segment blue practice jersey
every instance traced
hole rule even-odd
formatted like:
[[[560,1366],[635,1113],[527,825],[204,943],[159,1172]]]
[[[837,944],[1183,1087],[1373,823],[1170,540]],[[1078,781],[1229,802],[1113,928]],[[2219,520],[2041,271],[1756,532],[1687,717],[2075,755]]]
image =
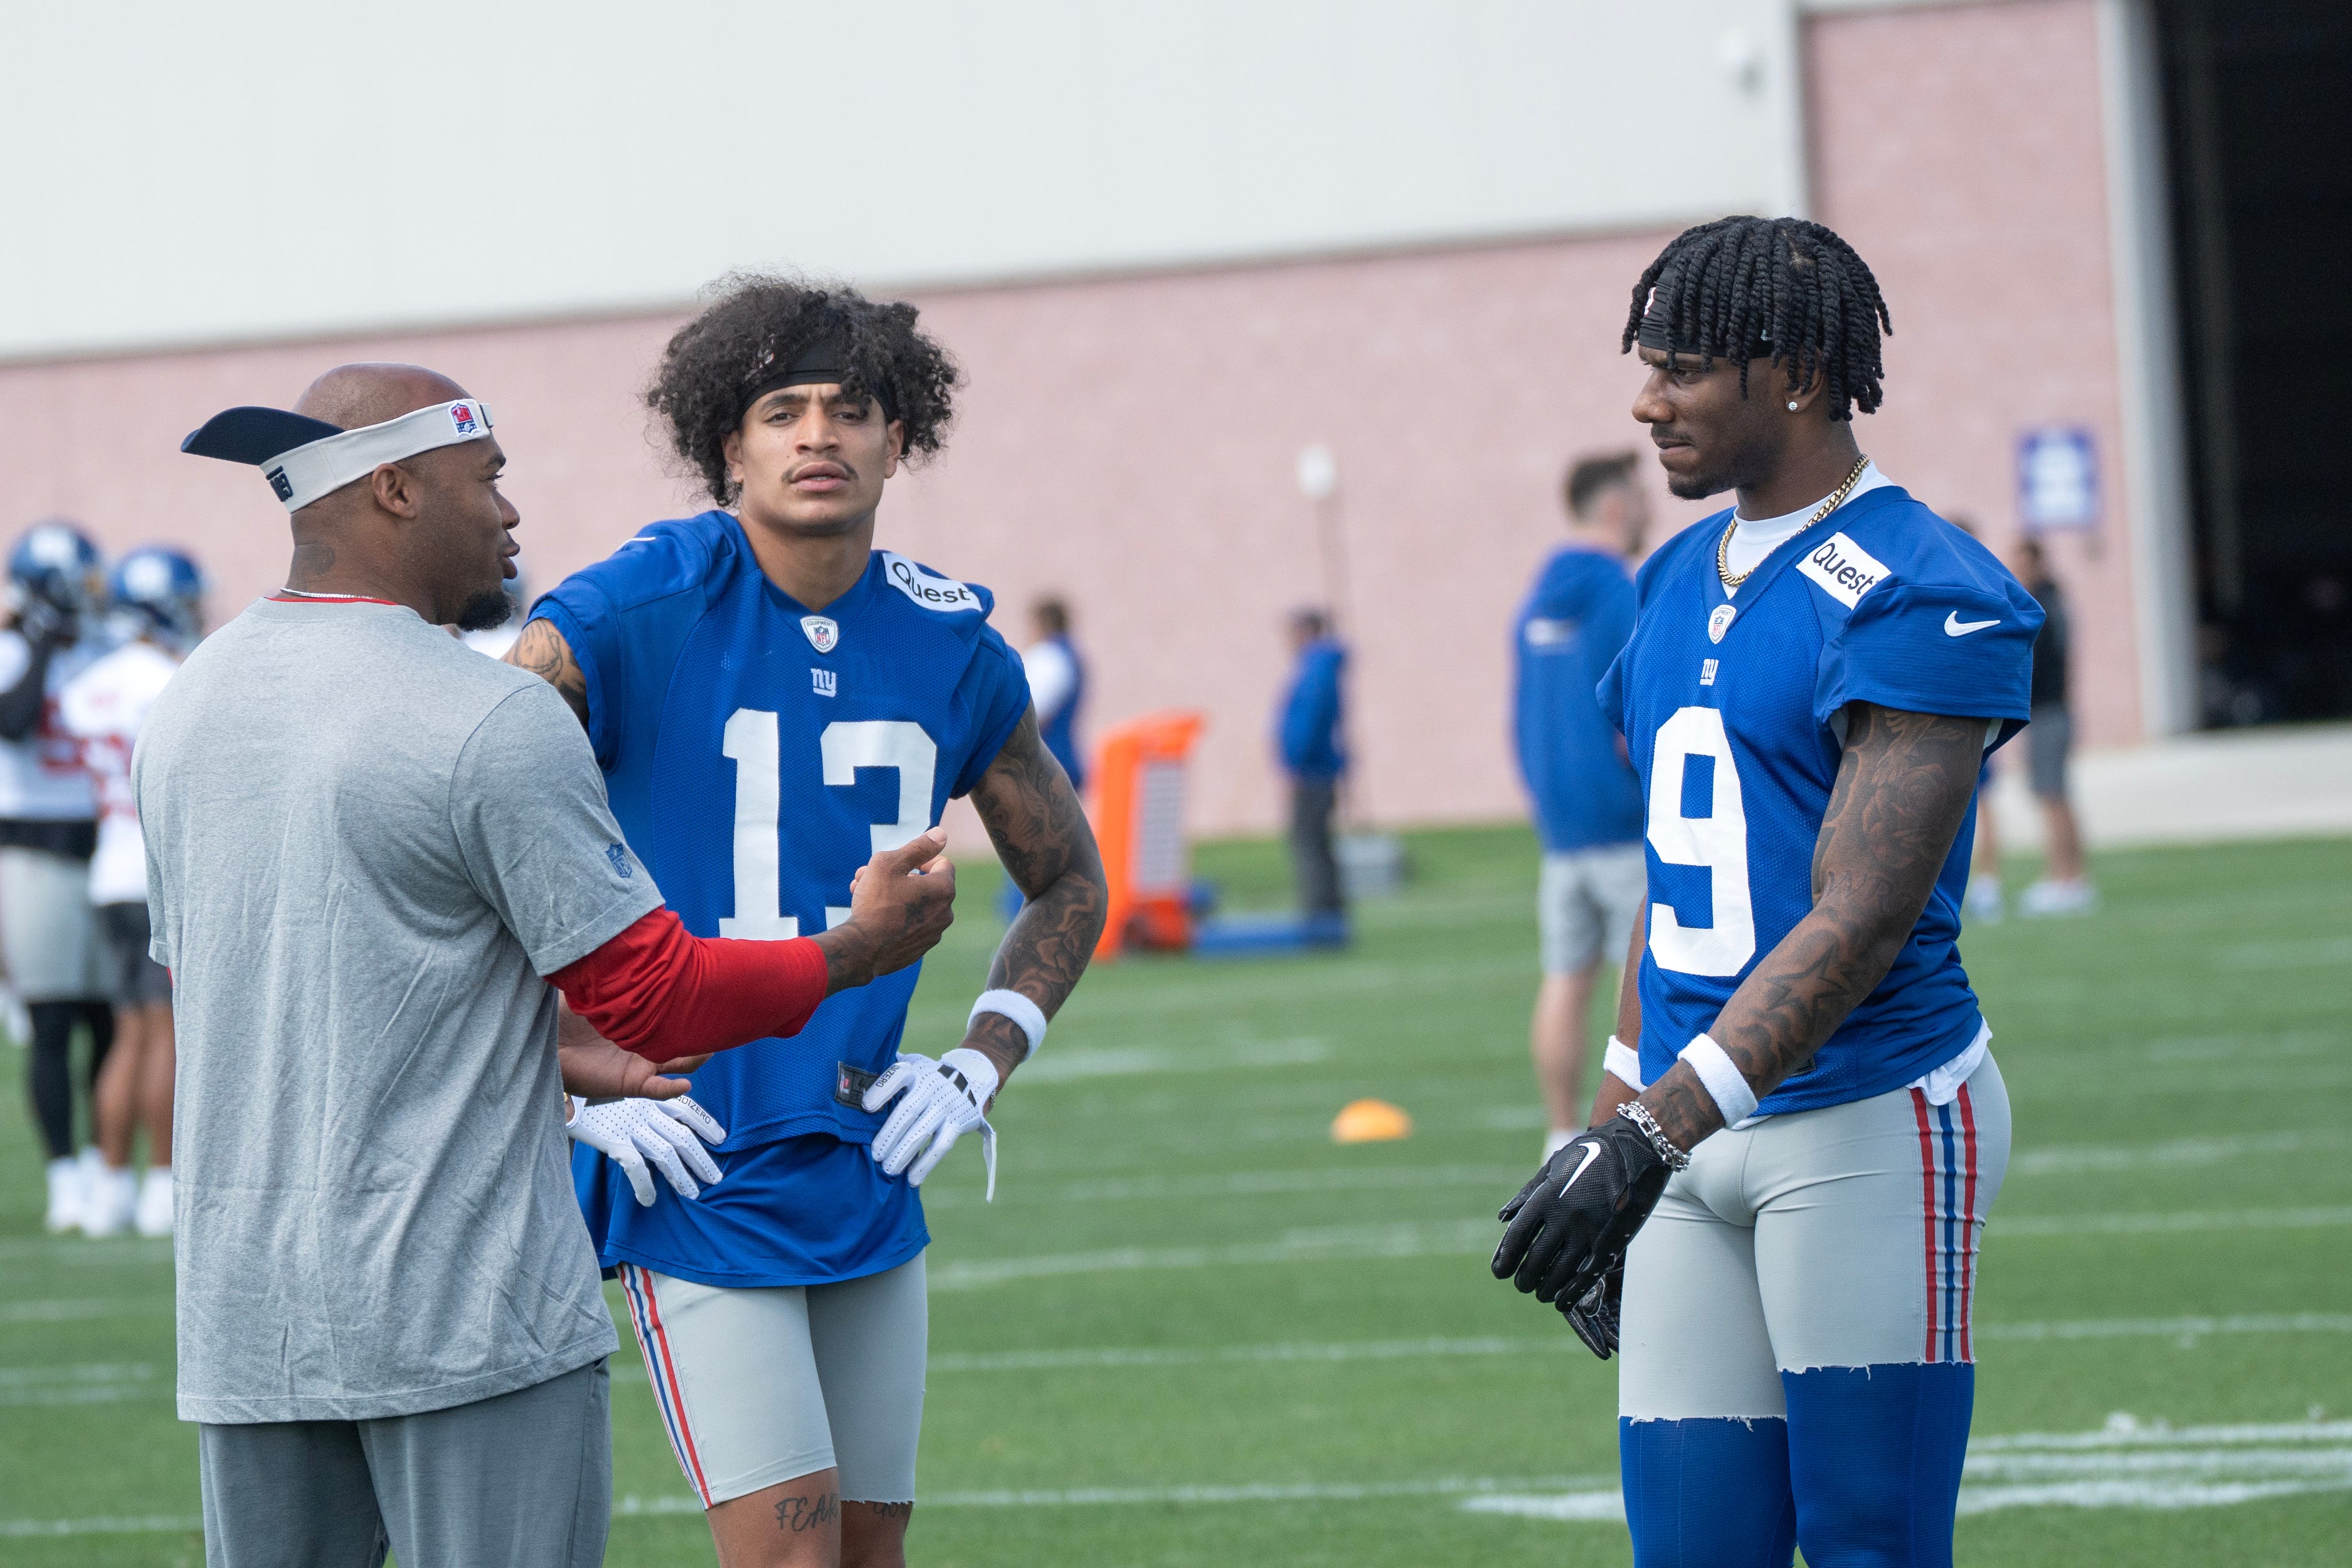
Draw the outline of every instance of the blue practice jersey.
[[[1641,571],[1636,631],[1600,689],[1603,706],[1620,713],[1647,801],[1648,947],[1640,973],[1642,1073],[1654,1082],[1695,1036],[1708,1031],[1744,975],[1811,910],[1811,864],[1841,758],[1838,716],[1857,700],[1909,711],[1997,720],[1996,743],[2021,729],[2028,713],[2032,643],[2043,617],[2033,600],[1988,550],[1893,485],[1868,491],[1779,548],[1728,597],[1717,573],[1716,544],[1731,514],[1719,513],[1674,538]],[[1956,1057],[1974,1041],[1982,1020],[1955,946],[1973,835],[1973,803],[1921,918],[1887,975],[1801,1070],[1760,1102],[1759,1111],[1793,1111],[1861,1100],[1903,1086]]]
[[[1544,850],[1556,854],[1637,841],[1642,837],[1642,798],[1638,780],[1621,746],[1616,721],[1596,700],[1595,687],[1624,646],[1634,626],[1635,595],[1631,574],[1615,556],[1571,545],[1558,552],[1548,561],[1515,621],[1515,742],[1521,774],[1534,805],[1536,824]]]
[[[900,846],[939,821],[946,800],[971,790],[1028,708],[1021,660],[987,623],[992,597],[887,552],[875,552],[860,582],[818,615],[793,602],[763,576],[735,517],[713,511],[650,526],[609,558],[570,577],[533,607],[566,637],[586,679],[590,733],[618,821],[687,929],[698,936],[777,940],[820,931],[846,916],[852,877],[877,849]],[[880,1271],[909,1259],[929,1241],[917,1194],[902,1180],[884,1179],[866,1150],[884,1118],[863,1111],[844,1082],[887,1068],[897,1055],[919,964],[825,1000],[801,1033],[723,1052],[693,1075],[693,1094],[727,1129],[720,1182],[689,1202],[664,1190],[654,1206],[639,1207],[615,1165],[585,1147],[575,1152],[574,1177],[604,1265],[631,1261],[675,1277],[726,1287],[822,1283]]]

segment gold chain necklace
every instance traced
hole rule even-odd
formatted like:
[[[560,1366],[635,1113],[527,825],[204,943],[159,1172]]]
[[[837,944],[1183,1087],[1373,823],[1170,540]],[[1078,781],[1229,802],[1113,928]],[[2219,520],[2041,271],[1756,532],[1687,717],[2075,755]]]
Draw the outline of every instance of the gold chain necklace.
[[[1868,466],[1871,459],[1864,454],[1857,461],[1843,481],[1797,531],[1801,532],[1826,518],[1846,500]],[[1736,576],[1729,572],[1727,551],[1738,521],[1736,511],[1718,541],[1717,562],[1719,578],[1726,589],[1737,589],[1754,573],[1755,567]]]

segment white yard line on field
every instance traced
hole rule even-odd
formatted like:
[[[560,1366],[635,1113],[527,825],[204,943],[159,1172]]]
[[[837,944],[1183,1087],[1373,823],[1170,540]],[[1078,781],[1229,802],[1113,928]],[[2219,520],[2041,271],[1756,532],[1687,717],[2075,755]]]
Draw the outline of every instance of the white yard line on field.
[[[1133,1247],[1020,1258],[971,1259],[935,1263],[929,1269],[929,1285],[936,1292],[982,1289],[1027,1279],[1147,1270],[1186,1270],[1219,1267],[1483,1254],[1491,1250],[1500,1233],[1492,1220],[1466,1219],[1297,1231],[1268,1242],[1151,1248]],[[2160,1211],[2002,1218],[1997,1212],[1989,1229],[1992,1239],[2329,1227],[2352,1225],[2352,1205],[2325,1207],[2208,1211]]]
[[[1972,1514],[2023,1506],[2123,1507],[2166,1510],[2229,1505],[2269,1498],[2352,1489],[2352,1422],[2325,1421],[2168,1428],[2118,1416],[2090,1432],[2016,1434],[1979,1439],[1970,1446],[1958,1511]],[[1565,1521],[1622,1524],[1622,1501],[1606,1477],[1516,1479],[1451,1478],[1389,1482],[1285,1482],[949,1491],[924,1495],[923,1508],[1064,1508],[1349,1501],[1419,1497],[1454,1497],[1463,1510]],[[0,1539],[194,1531],[202,1522],[191,1515],[0,1521]],[[615,1500],[615,1518],[699,1513],[701,1505],[690,1496],[626,1496]]]

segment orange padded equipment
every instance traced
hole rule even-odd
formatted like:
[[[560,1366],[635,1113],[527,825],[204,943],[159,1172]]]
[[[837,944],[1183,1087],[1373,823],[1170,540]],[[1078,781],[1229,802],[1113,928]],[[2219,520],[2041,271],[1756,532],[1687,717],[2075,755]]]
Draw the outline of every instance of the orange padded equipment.
[[[1192,945],[1190,847],[1185,827],[1186,778],[1190,753],[1206,719],[1200,711],[1171,710],[1138,717],[1100,735],[1093,773],[1090,816],[1103,857],[1108,887],[1108,914],[1095,956],[1106,960],[1129,945],[1145,950],[1181,951]]]

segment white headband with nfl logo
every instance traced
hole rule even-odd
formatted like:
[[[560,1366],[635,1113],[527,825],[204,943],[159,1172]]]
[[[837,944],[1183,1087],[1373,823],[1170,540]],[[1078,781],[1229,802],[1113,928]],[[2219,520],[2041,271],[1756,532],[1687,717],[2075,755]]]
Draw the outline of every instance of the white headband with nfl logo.
[[[274,491],[291,513],[372,473],[375,468],[451,445],[488,437],[493,425],[488,408],[478,401],[467,398],[424,407],[384,422],[351,430],[288,411],[254,406],[234,408],[215,416],[182,442],[183,452],[261,467]]]

